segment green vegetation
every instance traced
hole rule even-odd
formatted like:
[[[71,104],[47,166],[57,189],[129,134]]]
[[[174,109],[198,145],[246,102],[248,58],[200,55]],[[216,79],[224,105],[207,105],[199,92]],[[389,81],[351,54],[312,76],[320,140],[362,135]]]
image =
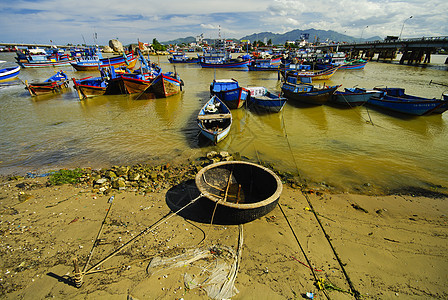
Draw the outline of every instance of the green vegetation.
[[[166,46],[159,43],[157,39],[155,37],[153,40],[152,46],[155,51],[166,51]]]
[[[52,185],[60,185],[68,183],[73,184],[73,183],[77,183],[79,182],[79,178],[83,175],[83,173],[81,169],[77,168],[78,169],[71,170],[67,170],[65,169],[57,171],[50,175],[49,178],[48,182]]]

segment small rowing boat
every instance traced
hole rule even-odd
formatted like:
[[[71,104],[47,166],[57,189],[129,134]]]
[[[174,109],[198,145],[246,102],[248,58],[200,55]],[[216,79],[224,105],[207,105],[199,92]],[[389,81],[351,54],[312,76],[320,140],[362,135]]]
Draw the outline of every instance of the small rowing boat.
[[[31,96],[36,96],[42,94],[59,92],[68,87],[69,83],[68,76],[61,70],[49,78],[42,82],[34,82],[28,83],[28,81],[25,81],[26,89],[30,92]]]
[[[198,126],[202,135],[216,144],[225,138],[228,134],[230,130],[232,123],[232,115],[229,108],[216,96],[212,96],[210,100],[202,107],[198,114],[197,121]]]

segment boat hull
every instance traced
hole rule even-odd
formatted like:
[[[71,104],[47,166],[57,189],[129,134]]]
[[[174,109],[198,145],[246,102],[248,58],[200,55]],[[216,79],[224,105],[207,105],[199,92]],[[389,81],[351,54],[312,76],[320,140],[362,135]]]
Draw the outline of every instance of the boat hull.
[[[71,59],[68,59],[70,60],[51,61],[46,61],[26,62],[19,62],[20,65],[25,68],[29,68],[46,67],[53,67],[68,66],[75,60]]]
[[[215,96],[213,96],[201,109],[198,115],[197,123],[201,134],[215,144],[217,144],[228,136],[232,123],[232,116],[230,110],[220,99]],[[216,111],[211,112],[206,109],[211,106],[214,110],[217,105]]]
[[[32,83],[28,84],[26,81],[26,87],[32,96],[35,96],[43,94],[53,93],[60,92],[67,88],[68,88],[69,83],[68,79],[63,81],[56,82],[42,83]]]
[[[380,91],[374,92],[376,91],[368,91],[360,92],[362,91],[357,92],[357,91],[353,92],[343,91],[345,92],[340,91],[336,91],[331,98],[330,101],[331,102],[338,105],[349,106],[356,106],[363,105],[373,96],[378,96],[382,94]]]
[[[7,68],[1,69],[0,72],[0,82],[11,80],[18,77],[18,76],[20,72],[20,66],[16,66],[18,67]]]
[[[247,61],[235,62],[225,62],[221,63],[221,62],[216,63],[206,62],[200,62],[201,67],[204,68],[243,68],[247,67],[250,62],[250,60],[245,60]]]
[[[372,97],[368,100],[368,104],[384,109],[401,113],[405,114],[418,116],[427,115],[433,113],[442,113],[447,110],[447,105],[446,101],[441,100],[437,100],[431,101],[432,100],[422,101],[413,101],[402,99],[402,98],[385,95],[381,97]]]
[[[77,80],[74,78],[72,78],[73,82],[74,82],[74,86],[78,94],[80,100],[90,97],[98,96],[106,94],[107,86],[100,78],[91,78],[90,80],[86,80],[90,78],[86,78]]]
[[[150,86],[144,91],[146,92],[153,93],[156,98],[165,98],[177,94],[181,91],[181,87],[182,83],[180,79],[175,78],[162,73],[155,78],[152,82]]]
[[[283,84],[282,89],[283,95],[289,100],[296,101],[309,104],[317,105],[321,105],[327,103],[330,99],[336,90],[340,86],[335,86],[319,89],[308,85],[304,85],[304,88],[300,91],[301,87],[288,84]]]
[[[112,66],[116,67],[125,66],[130,69],[133,69],[137,63],[138,57],[132,54],[128,54],[126,60],[123,56],[119,56],[108,58],[103,58],[98,61],[73,61],[70,65],[78,71],[94,71],[100,68],[105,67]]]

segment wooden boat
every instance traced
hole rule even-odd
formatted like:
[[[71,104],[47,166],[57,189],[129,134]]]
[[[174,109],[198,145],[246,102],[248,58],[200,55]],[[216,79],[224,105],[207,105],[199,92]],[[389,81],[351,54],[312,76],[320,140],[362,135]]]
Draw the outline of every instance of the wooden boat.
[[[18,76],[20,72],[20,66],[15,66],[17,67],[9,67],[0,69],[0,82],[11,80],[18,77]],[[1,64],[6,63],[6,61],[0,61]]]
[[[440,114],[448,110],[448,102],[446,98],[438,99],[434,98],[432,99],[408,95],[406,94],[404,88],[378,88],[376,87],[373,89],[385,92],[381,95],[372,97],[368,100],[368,104],[385,109],[406,114],[418,116],[432,114]]]
[[[75,88],[78,94],[80,100],[87,99],[85,98],[102,95],[106,94],[108,84],[106,80],[102,77],[94,77],[90,76],[85,78],[79,79],[72,78]]]
[[[216,144],[225,138],[228,134],[230,130],[232,123],[232,115],[229,108],[216,96],[212,96],[210,100],[203,106],[198,114],[197,121],[198,126],[202,135]]]
[[[161,73],[155,78],[153,80],[151,84],[143,93],[150,93],[154,94],[156,98],[163,98],[171,96],[177,94],[182,90],[183,82],[177,73],[167,72],[169,73]]]
[[[349,106],[357,106],[365,104],[372,96],[379,96],[383,92],[375,90],[368,90],[361,88],[345,88],[344,91],[336,91],[331,98],[330,102],[340,105]]]
[[[210,94],[211,96],[215,95],[227,105],[230,109],[234,109],[241,108],[244,103],[247,99],[249,95],[249,91],[247,89],[240,87],[237,80],[233,79],[223,79],[219,80],[213,80],[210,86]]]
[[[142,93],[151,85],[153,80],[162,72],[161,68],[155,64],[151,64],[149,60],[145,59],[141,52],[138,50],[139,54],[140,68],[132,72],[125,68],[125,70],[117,74],[114,79],[111,79],[109,83],[110,86],[117,85],[116,89],[118,90],[118,93],[125,94]]]
[[[250,162],[242,161],[227,161],[211,164],[201,169],[197,174],[195,178],[195,182],[199,191],[203,196],[202,200],[203,210],[209,212],[210,223],[217,224],[240,224],[250,222],[265,215],[271,211],[277,206],[283,187],[280,179],[274,172],[267,168]]]
[[[339,65],[339,70],[357,70],[364,69],[364,68],[368,62],[368,61],[361,59],[357,59],[359,60],[355,60],[349,61],[344,64],[340,66]]]
[[[167,59],[170,61],[168,62],[173,63],[199,63],[200,59],[196,57],[197,58],[188,57],[185,53],[181,52],[176,52],[171,54],[173,55]]]
[[[53,67],[68,66],[74,59],[68,54],[64,54],[54,49],[48,54],[42,49],[38,49],[44,52],[35,52],[38,54],[34,54],[31,49],[25,53],[17,50],[17,55],[16,60],[19,65],[24,68],[39,67]]]
[[[323,70],[318,71],[306,70],[289,70],[285,72],[281,72],[283,78],[294,77],[302,77],[311,78],[314,80],[326,80],[332,77],[339,67],[337,66],[335,67],[330,68]]]
[[[298,83],[293,80],[289,80],[283,83],[282,88],[283,95],[289,100],[297,101],[317,105],[321,105],[329,101],[332,96],[337,89],[340,85],[331,86],[323,85],[318,86],[311,84],[311,80],[308,78],[302,78],[302,83]],[[296,77],[293,78],[297,79]]]
[[[250,91],[250,95],[248,99],[249,104],[254,106],[257,108],[272,112],[280,112],[283,108],[287,100],[286,98],[268,91],[265,87],[246,87]]]
[[[200,63],[201,67],[206,68],[240,68],[247,67],[251,60],[250,55],[243,55],[235,59],[232,59],[230,53],[228,53],[224,50],[220,51],[219,50],[215,51],[209,52],[204,52],[204,55],[199,57],[200,59]]]
[[[122,66],[124,66],[130,69],[134,68],[137,62],[138,57],[132,53],[115,56],[107,58],[103,58],[101,52],[99,51],[94,54],[95,55],[89,56],[82,56],[81,58],[77,58],[75,61],[71,62],[72,67],[79,71],[93,71],[97,70],[102,67],[108,67],[112,66],[116,68]]]
[[[61,91],[69,86],[69,81],[67,75],[62,71],[58,71],[58,72],[46,80],[42,82],[36,82],[28,83],[28,81],[25,81],[26,89],[30,92],[31,96],[36,96],[41,94],[52,93]]]
[[[280,62],[281,58],[279,56],[278,58],[271,59],[273,58],[265,59],[256,59],[252,60],[248,66],[249,71],[278,71],[280,67]]]

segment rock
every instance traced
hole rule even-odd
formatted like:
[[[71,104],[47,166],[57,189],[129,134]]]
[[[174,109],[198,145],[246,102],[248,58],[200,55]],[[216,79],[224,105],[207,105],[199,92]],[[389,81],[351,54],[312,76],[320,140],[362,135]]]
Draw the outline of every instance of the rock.
[[[121,53],[125,51],[124,50],[122,43],[116,39],[113,39],[109,41],[109,46],[115,51],[113,52],[117,52]]]
[[[95,182],[95,184],[102,185],[103,185],[108,182],[108,179],[106,178],[99,178],[101,179],[97,179]]]
[[[106,45],[102,50],[103,53],[113,53],[114,51],[110,46]]]
[[[115,173],[119,176],[126,176],[129,170],[129,167],[125,166],[120,166],[115,169]]]
[[[107,170],[105,173],[105,176],[108,178],[112,179],[117,177],[116,173],[111,170]]]
[[[128,180],[133,181],[137,181],[139,180],[141,176],[140,173],[139,173],[135,171],[132,170],[128,172]]]
[[[126,183],[124,178],[120,177],[117,178],[111,182],[112,186],[112,188],[121,190],[126,188]]]
[[[212,159],[218,155],[219,154],[215,151],[210,151],[212,152],[207,153],[207,157],[208,159]]]

